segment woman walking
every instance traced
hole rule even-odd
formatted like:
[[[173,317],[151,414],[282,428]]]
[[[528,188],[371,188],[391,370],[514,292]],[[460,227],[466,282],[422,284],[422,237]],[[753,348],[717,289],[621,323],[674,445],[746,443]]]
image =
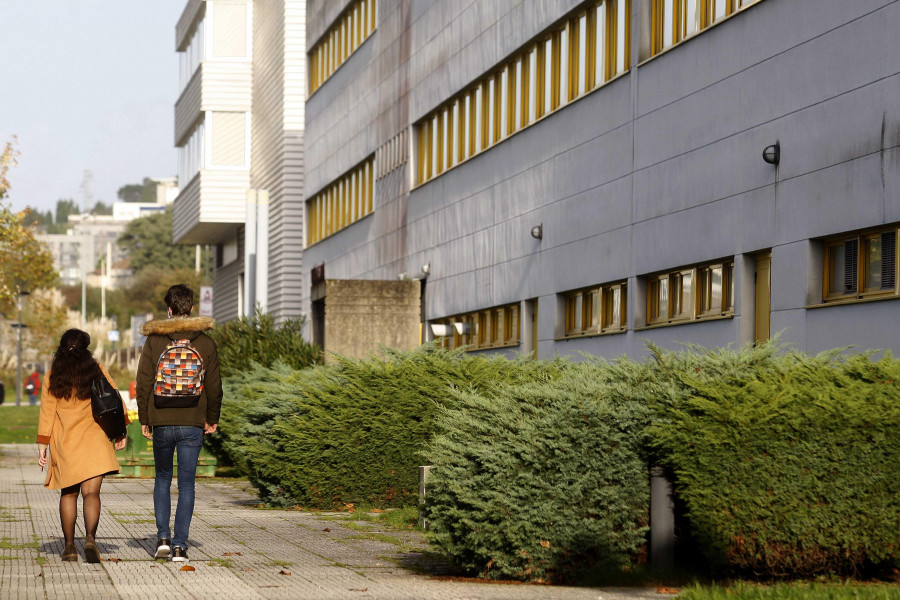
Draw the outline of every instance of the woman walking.
[[[82,496],[85,538],[84,551],[86,561],[90,563],[100,562],[100,554],[95,539],[101,505],[99,494],[104,475],[119,472],[119,467],[112,444],[98,423],[94,420],[91,405],[91,382],[103,375],[115,386],[107,371],[94,359],[89,349],[90,337],[86,332],[71,328],[63,334],[42,388],[40,416],[38,430],[39,464],[42,469],[49,464],[44,487],[61,490],[59,509],[64,538],[63,561],[77,561],[78,557],[74,539],[78,494]],[[115,450],[123,449],[127,438],[123,437],[115,441]]]

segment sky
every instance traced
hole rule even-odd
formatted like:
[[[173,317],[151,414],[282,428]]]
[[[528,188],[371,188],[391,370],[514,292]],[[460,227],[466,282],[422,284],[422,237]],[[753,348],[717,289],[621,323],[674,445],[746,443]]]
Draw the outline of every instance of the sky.
[[[175,49],[175,26],[187,0],[0,0],[0,146],[16,135],[20,163],[7,174],[11,187],[8,200],[16,211],[31,206],[42,211],[55,210],[57,199],[70,198],[82,205],[84,170],[92,172],[91,190],[94,202],[102,201],[108,205],[118,200],[116,191],[124,185],[141,182],[144,177],[173,177],[177,169],[177,156],[174,146],[174,107],[178,93],[178,61]]]

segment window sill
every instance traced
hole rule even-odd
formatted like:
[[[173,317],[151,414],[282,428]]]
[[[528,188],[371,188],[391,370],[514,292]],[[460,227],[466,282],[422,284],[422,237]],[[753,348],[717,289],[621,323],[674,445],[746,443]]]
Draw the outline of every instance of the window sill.
[[[467,352],[471,352],[491,350],[515,347],[520,345],[519,340],[514,342],[504,343],[499,343],[491,345],[475,346],[477,345],[462,345],[456,348],[463,348]]]
[[[849,305],[860,304],[890,300],[896,300],[900,299],[900,295],[895,292],[891,292],[882,295],[856,296],[840,299],[832,300],[817,304],[806,305],[805,309],[815,309],[833,306],[844,305]]]
[[[634,328],[634,331],[642,331],[654,329],[692,324],[711,321],[734,319],[734,312],[720,315],[706,316],[699,317],[692,319],[684,319],[672,321],[664,323],[656,323]]]
[[[598,332],[589,332],[585,333],[568,335],[561,337],[553,338],[556,342],[587,338],[596,337],[619,335],[627,332],[627,327],[615,330]]]

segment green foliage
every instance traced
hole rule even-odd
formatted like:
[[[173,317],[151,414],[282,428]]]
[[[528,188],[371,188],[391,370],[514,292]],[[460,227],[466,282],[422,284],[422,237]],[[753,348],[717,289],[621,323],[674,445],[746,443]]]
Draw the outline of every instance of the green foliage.
[[[131,184],[120,187],[117,192],[118,198],[124,202],[133,202],[156,203],[156,182],[150,178],[144,177],[142,184]]]
[[[56,204],[55,217],[55,223],[63,226],[67,225],[69,215],[75,214],[76,215],[80,213],[80,208],[73,199],[59,199]]]
[[[900,597],[900,586],[886,584],[846,583],[830,584],[801,582],[789,584],[777,584],[769,586],[740,582],[735,584],[724,586],[713,585],[709,586],[693,585],[683,590],[678,596],[679,600],[891,600]]]
[[[128,252],[131,267],[137,272],[149,267],[154,267],[169,270],[194,268],[195,262],[195,247],[190,245],[177,245],[172,243],[172,207],[168,206],[165,211],[155,213],[131,221],[117,240],[118,244]]]
[[[442,411],[439,420],[440,435],[435,437],[425,455],[433,468],[428,485],[428,514],[436,545],[459,565],[484,577],[538,581],[571,580],[589,567],[621,567],[630,564],[643,546],[648,521],[649,487],[646,464],[641,449],[651,413],[644,402],[620,391],[611,381],[598,378],[596,365],[571,366],[559,380],[476,391],[457,391],[455,403]]]
[[[470,386],[477,390],[503,381],[519,382],[558,377],[562,363],[540,363],[487,358],[459,352],[447,352],[428,346],[409,352],[385,351],[385,358],[371,357],[365,360],[339,359],[335,366],[293,371],[281,365],[269,370],[258,367],[229,379],[222,414],[222,431],[228,433],[220,449],[252,480],[267,503],[329,508],[351,503],[383,507],[412,506],[416,501],[420,451],[424,442],[433,435],[438,407],[451,400],[450,387]]]
[[[319,362],[321,353],[317,347],[305,341],[302,336],[302,329],[305,321],[302,317],[288,319],[276,325],[274,317],[257,309],[252,319],[245,316],[228,322],[215,328],[210,334],[217,343],[221,374],[225,378],[240,371],[248,369],[253,362],[268,368],[278,361],[292,368],[301,369]]]
[[[814,357],[792,354],[777,356],[767,348],[711,355],[683,354],[677,356],[660,354],[658,368],[681,390],[667,406],[652,431],[660,458],[674,472],[676,493],[685,504],[690,526],[709,561],[733,570],[771,576],[801,576],[833,572],[849,574],[874,566],[900,565],[900,429],[900,363],[887,353],[879,362],[864,354],[839,359],[835,352]]]
[[[103,201],[97,201],[93,207],[92,206],[91,213],[94,215],[113,215],[113,206],[105,204]]]

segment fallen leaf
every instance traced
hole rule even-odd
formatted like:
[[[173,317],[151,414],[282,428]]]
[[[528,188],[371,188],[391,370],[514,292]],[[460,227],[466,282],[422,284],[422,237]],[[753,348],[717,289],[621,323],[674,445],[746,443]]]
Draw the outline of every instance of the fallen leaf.
[[[195,569],[194,567],[189,565],[185,565],[180,568],[180,571],[195,571]]]
[[[247,571],[254,571],[254,569],[250,568],[247,568],[243,570]]]
[[[370,513],[385,513],[386,511],[382,509],[375,508],[371,510],[370,509]]]
[[[680,590],[676,588],[664,587],[658,587],[657,589],[657,593],[660,594],[673,594],[671,595],[677,594],[681,591]]]
[[[284,569],[283,568],[280,572],[280,574],[285,575],[291,575],[291,572],[288,571]]]
[[[366,592],[368,588],[358,589],[350,588],[349,591],[360,592]]]
[[[121,562],[121,559],[112,557],[113,558],[107,558],[106,561],[116,563]]]
[[[541,542],[540,540],[540,545],[544,548],[550,548],[550,544],[551,545],[549,540],[542,540]]]
[[[326,527],[326,528],[323,529],[324,532],[330,532],[331,530],[331,529]]]

